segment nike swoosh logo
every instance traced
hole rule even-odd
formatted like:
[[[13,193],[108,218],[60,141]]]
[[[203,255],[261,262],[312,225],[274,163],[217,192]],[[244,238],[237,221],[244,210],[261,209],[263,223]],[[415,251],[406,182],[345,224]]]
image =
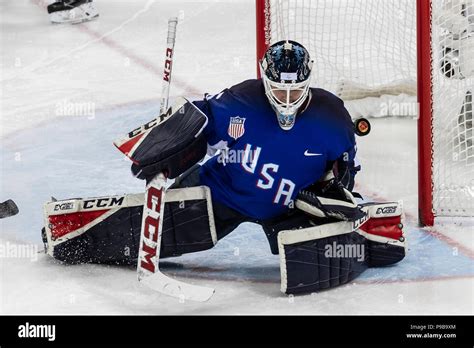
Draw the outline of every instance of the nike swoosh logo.
[[[322,154],[316,153],[311,153],[307,151],[309,150],[306,150],[304,154],[304,155],[309,157],[312,156],[322,156]]]

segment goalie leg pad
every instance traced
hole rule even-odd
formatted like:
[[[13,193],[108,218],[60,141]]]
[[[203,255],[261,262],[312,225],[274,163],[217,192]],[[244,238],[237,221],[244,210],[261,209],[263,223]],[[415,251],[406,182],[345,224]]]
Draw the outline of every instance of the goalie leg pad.
[[[314,226],[314,223],[310,220],[306,214],[299,210],[295,209],[286,214],[272,219],[259,222],[262,228],[266,235],[270,248],[272,255],[279,255],[278,239],[278,235],[280,231],[289,230],[300,229],[309,227]]]
[[[347,221],[328,223],[311,227],[282,231],[278,235],[278,245],[280,257],[281,279],[281,290],[288,294],[315,292],[344,284],[354,279],[369,267],[379,267],[393,264],[402,260],[405,256],[406,247],[402,221],[402,204],[395,202],[387,203],[368,203],[361,205],[361,209],[367,215],[363,218],[352,222]]]
[[[331,288],[344,284],[355,278],[368,268],[367,257],[365,253],[365,238],[356,232],[347,232],[352,230],[352,224],[348,222],[337,222],[298,230],[285,231],[279,232],[278,239],[280,253],[281,287],[282,292],[289,294],[309,293]]]
[[[48,254],[67,263],[94,263],[137,264],[143,208],[143,194],[130,195],[50,202],[45,205],[45,226],[43,236]],[[205,250],[213,247],[217,240],[209,188],[202,186],[192,188],[168,190],[166,197],[160,258],[180,255],[187,253]]]
[[[165,197],[166,201],[165,206],[162,241],[160,257],[178,256],[183,254],[206,250],[212,248],[217,242],[217,237],[212,204],[210,190],[207,186],[199,186],[198,187],[177,189],[168,191]]]
[[[97,223],[92,225],[74,229],[90,216],[86,213],[76,213],[46,217],[49,222],[43,230],[43,240],[46,246],[46,252],[54,258],[69,264],[90,263],[102,263],[133,264],[137,256],[142,209],[139,205],[134,207],[124,207],[117,210],[103,219],[97,218]],[[70,230],[66,229],[69,224],[73,228]]]
[[[368,261],[369,267],[377,267],[390,265],[399,262],[405,257],[406,251],[406,242],[403,230],[403,221],[402,223],[403,211],[401,202],[390,202],[388,203],[366,203],[362,205],[362,209],[366,210],[370,217],[367,222],[360,226],[359,233],[363,235],[367,238],[367,246],[370,257]]]

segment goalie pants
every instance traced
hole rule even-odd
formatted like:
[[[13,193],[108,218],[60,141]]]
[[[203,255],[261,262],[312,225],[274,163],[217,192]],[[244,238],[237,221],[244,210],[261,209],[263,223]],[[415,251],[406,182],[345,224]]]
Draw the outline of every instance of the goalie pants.
[[[248,221],[252,220],[236,211],[224,205],[213,200],[212,202],[213,206],[213,211],[218,241],[230,233],[242,223]],[[174,184],[169,188],[183,188],[199,186],[200,182],[199,171],[200,173],[200,165],[195,165],[176,179]]]
[[[245,216],[238,212],[220,203],[213,201],[214,215],[218,241],[234,230],[243,222],[251,222],[260,224],[267,237],[272,254],[277,255],[278,251],[277,235],[279,231],[314,226],[314,222],[311,222],[306,214],[298,210],[294,210],[287,214],[271,219],[261,221]],[[192,187],[200,185],[199,170],[199,165],[196,165],[179,177],[171,188],[177,188]]]

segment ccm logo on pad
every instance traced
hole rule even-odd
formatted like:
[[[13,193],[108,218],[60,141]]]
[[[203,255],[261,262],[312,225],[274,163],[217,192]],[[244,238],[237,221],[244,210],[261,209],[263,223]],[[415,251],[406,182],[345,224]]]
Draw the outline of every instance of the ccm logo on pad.
[[[396,212],[397,206],[390,206],[388,207],[378,208],[376,212],[376,214],[389,214],[394,213]]]

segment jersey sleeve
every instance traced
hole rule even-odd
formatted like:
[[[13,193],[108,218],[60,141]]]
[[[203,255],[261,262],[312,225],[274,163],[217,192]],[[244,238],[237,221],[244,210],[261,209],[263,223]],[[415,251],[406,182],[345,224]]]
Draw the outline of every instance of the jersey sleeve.
[[[212,108],[210,104],[209,100],[207,100],[208,96],[206,93],[204,99],[195,101],[192,103],[201,110],[208,118],[208,123],[204,131],[207,141],[210,146],[217,144],[220,140],[215,130],[215,125],[214,116],[212,112]]]
[[[361,167],[357,160],[356,154],[357,150],[357,146],[354,146],[336,161],[337,179],[350,191],[352,191],[355,183],[355,177],[358,171],[360,171]]]
[[[204,133],[208,142],[211,147],[223,142],[231,143],[232,139],[228,134],[229,120],[229,115],[233,114],[239,108],[238,103],[232,89],[227,89],[216,95],[212,95],[206,94],[202,100],[193,102],[208,118],[208,124],[204,130]]]
[[[350,116],[342,101],[338,97],[332,107],[334,108],[333,112],[334,118],[333,131],[334,133],[333,142],[330,147],[328,161],[335,165],[339,181],[349,190],[353,189],[355,180],[355,176],[361,168],[356,158],[357,149],[354,126]]]

